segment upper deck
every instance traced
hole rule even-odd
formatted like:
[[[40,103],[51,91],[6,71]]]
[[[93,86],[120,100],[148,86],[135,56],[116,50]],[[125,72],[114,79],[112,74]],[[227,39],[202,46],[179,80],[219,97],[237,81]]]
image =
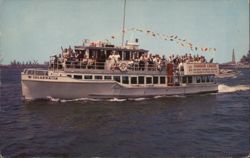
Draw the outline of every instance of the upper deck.
[[[49,70],[53,71],[83,73],[97,73],[108,74],[106,73],[115,74],[126,74],[163,75],[167,75],[171,76],[176,75],[210,75],[217,74],[219,69],[218,64],[210,62],[208,63],[203,56],[199,56],[193,57],[189,54],[190,55],[178,56],[171,56],[167,60],[164,55],[154,54],[148,53],[149,50],[139,49],[139,45],[137,42],[133,43],[128,43],[123,47],[116,47],[108,43],[104,43],[99,41],[81,45],[83,46],[75,46],[73,51],[70,47],[67,49],[62,49],[60,56],[52,56],[50,61]]]

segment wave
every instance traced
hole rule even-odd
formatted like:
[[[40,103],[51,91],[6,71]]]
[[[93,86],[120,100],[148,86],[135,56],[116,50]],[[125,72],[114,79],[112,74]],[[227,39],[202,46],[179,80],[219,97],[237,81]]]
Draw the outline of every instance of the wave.
[[[113,99],[109,99],[108,101],[115,102],[120,102],[127,101],[127,99],[123,99],[115,98],[111,98]]]
[[[242,85],[232,86],[228,86],[224,84],[220,84],[218,87],[219,93],[229,93],[239,91],[246,91],[250,90],[250,85]]]
[[[56,102],[64,102],[62,103],[66,102],[70,102],[85,101],[91,100],[94,101],[98,101],[98,99],[87,98],[83,98],[69,99],[64,99],[54,98],[50,96],[47,96],[47,98],[49,101]]]
[[[121,98],[101,99],[88,98],[84,98],[68,99],[64,99],[54,98],[50,96],[45,97],[47,98],[47,100],[54,102],[60,102],[64,103],[68,102],[72,102],[87,101],[101,101],[116,102],[132,101],[142,101],[147,99],[149,98],[126,98],[128,99]],[[159,96],[155,96],[157,97],[153,97],[156,98],[160,98]]]
[[[147,99],[148,98],[135,98],[131,100],[135,101],[143,101]]]

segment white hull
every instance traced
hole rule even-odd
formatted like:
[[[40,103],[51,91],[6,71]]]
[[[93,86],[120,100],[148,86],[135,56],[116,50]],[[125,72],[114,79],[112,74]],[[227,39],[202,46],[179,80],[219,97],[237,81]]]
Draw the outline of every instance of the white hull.
[[[137,87],[126,87],[118,83],[113,81],[107,82],[55,82],[48,81],[30,80],[22,80],[22,92],[25,99],[32,99],[30,100],[37,99],[48,98],[48,96],[55,98],[65,99],[88,98],[122,98],[145,97],[159,96],[176,95],[183,95],[201,93],[212,93],[218,91],[218,85],[213,83],[203,84],[192,84],[184,86],[153,86],[153,85]]]

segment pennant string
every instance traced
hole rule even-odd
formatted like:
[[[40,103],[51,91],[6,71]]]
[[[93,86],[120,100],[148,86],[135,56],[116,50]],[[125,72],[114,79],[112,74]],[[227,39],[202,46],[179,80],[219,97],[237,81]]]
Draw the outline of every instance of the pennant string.
[[[147,29],[133,28],[129,28],[124,30],[125,33],[131,31],[136,31],[142,33],[143,33],[148,36],[155,37],[156,37],[162,40],[169,41],[175,41],[178,46],[188,48],[192,51],[212,52],[215,52],[216,50],[216,48],[200,47],[197,46],[190,42],[185,39],[181,39],[179,36],[175,35],[167,35],[153,32],[153,31]],[[118,35],[112,35],[111,37],[113,40],[121,37],[121,34],[116,34]]]

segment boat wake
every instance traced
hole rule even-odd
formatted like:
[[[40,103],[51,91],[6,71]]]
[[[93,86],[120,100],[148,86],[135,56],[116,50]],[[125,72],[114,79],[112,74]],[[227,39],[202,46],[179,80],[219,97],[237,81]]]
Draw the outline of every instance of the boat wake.
[[[219,93],[230,93],[238,91],[246,91],[250,90],[250,85],[242,85],[232,86],[228,86],[224,84],[220,84],[218,87]]]
[[[112,98],[107,99],[101,98],[103,99],[86,98],[67,99],[64,99],[54,98],[50,96],[47,96],[47,100],[54,102],[59,102],[64,103],[69,102],[73,102],[90,101],[94,101],[101,102],[99,101],[115,102],[133,101],[144,101],[148,99],[157,99],[165,97],[169,98],[168,97],[180,98],[184,98],[187,96],[179,95],[172,95],[170,96],[157,96],[146,98],[142,97],[134,98]]]
[[[98,99],[88,98],[83,98],[69,99],[64,99],[54,98],[50,96],[47,96],[47,98],[49,101],[56,102],[63,102],[61,103],[70,102],[85,101],[102,101],[102,99]]]
[[[97,102],[101,101],[116,102],[132,101],[142,101],[147,99],[149,98],[130,98],[124,99],[124,98],[122,99],[118,98],[104,99],[100,99],[88,98],[84,98],[68,99],[64,99],[54,98],[50,96],[47,96],[47,98],[49,101],[56,102],[60,102],[64,103],[69,102],[74,102],[89,101],[97,101]],[[160,97],[155,97],[158,98]]]

